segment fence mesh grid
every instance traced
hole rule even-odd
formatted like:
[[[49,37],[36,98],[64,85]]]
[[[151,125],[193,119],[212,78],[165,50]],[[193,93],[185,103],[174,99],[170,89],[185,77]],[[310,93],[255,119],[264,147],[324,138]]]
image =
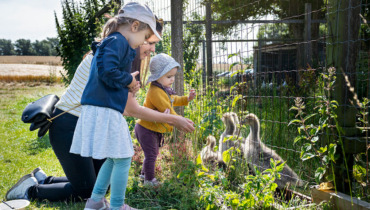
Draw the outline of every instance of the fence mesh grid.
[[[185,110],[185,116],[191,118],[197,126],[197,135],[189,135],[199,151],[205,145],[205,138],[209,135],[214,135],[218,139],[226,127],[221,120],[223,114],[227,112],[236,112],[241,122],[247,113],[253,113],[260,119],[260,137],[266,146],[272,149],[309,185],[318,184],[315,180],[315,170],[322,165],[320,158],[313,158],[302,161],[302,155],[316,152],[304,141],[293,142],[299,134],[297,129],[299,123],[288,124],[296,118],[297,113],[291,110],[297,97],[301,98],[306,106],[304,111],[307,115],[318,112],[318,106],[326,106],[323,101],[338,100],[338,123],[332,120],[328,120],[329,128],[321,130],[317,135],[321,138],[318,144],[324,146],[326,141],[332,138],[344,143],[337,146],[337,153],[345,154],[345,161],[338,159],[334,171],[346,170],[342,189],[346,188],[346,183],[350,179],[352,190],[359,197],[368,199],[368,157],[367,153],[368,123],[360,120],[368,121],[368,114],[359,117],[360,111],[368,112],[368,104],[362,107],[353,98],[356,94],[360,104],[366,98],[370,98],[369,43],[369,27],[367,22],[370,3],[366,0],[345,1],[348,5],[319,1],[311,1],[308,5],[301,1],[279,1],[272,4],[270,1],[216,1],[188,0],[184,5],[183,22],[184,38],[184,53],[188,53],[192,49],[197,49],[195,58],[196,64],[194,68],[185,68],[191,62],[184,56],[185,92],[192,88],[197,89],[198,100]],[[171,1],[167,0],[140,1],[148,4],[159,18],[163,18],[166,24],[164,34],[165,40],[170,42]],[[328,98],[325,80],[321,74],[327,75],[330,67],[336,67],[336,89]],[[317,114],[307,122],[316,126],[324,125],[322,115]],[[212,21],[212,35],[207,38],[206,29],[206,21]],[[241,126],[241,136],[247,137],[250,131],[249,126]],[[207,20],[206,3],[210,2],[212,20]],[[212,51],[207,51],[206,44],[208,38],[212,46]],[[308,187],[297,190],[309,195]],[[212,65],[207,65],[207,58],[211,56]],[[338,127],[343,128],[343,132],[334,132]],[[349,83],[354,90],[346,87]],[[358,17],[352,14],[362,14]]]

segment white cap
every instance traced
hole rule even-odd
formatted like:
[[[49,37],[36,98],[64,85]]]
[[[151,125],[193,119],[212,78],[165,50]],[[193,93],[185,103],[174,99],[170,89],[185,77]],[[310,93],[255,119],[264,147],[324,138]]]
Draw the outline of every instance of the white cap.
[[[141,4],[137,2],[129,2],[122,7],[121,10],[123,10],[123,13],[118,14],[118,17],[125,17],[135,19],[140,21],[149,25],[154,34],[161,40],[162,40],[156,29],[156,21],[155,16],[149,7],[146,5]]]

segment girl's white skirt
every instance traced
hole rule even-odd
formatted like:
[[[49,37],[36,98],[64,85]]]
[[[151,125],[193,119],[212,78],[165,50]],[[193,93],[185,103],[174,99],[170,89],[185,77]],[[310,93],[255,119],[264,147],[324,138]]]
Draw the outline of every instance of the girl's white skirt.
[[[83,105],[81,113],[77,123],[73,138],[73,141],[70,150],[71,153],[79,154],[84,157],[91,157],[95,159],[114,158],[126,158],[134,156],[134,152],[129,129],[126,121],[121,113],[110,108],[87,105]]]

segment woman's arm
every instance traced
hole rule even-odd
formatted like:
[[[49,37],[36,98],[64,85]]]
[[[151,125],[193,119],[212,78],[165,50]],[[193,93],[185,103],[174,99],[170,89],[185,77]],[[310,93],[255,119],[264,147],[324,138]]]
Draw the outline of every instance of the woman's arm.
[[[170,114],[166,114],[144,107],[139,105],[132,93],[129,93],[127,102],[126,107],[124,111],[124,115],[126,116],[130,116],[148,121],[156,122],[167,123],[174,126],[178,129],[187,132],[192,132],[194,129],[193,122],[190,120],[181,116],[178,116]]]

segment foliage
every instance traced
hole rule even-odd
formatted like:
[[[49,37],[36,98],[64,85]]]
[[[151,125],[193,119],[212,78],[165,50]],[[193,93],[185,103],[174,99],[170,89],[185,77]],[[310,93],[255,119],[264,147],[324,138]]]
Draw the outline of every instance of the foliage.
[[[245,182],[233,190],[227,190],[230,188],[231,184],[226,177],[229,173],[218,170],[212,173],[202,167],[200,159],[197,162],[199,168],[203,168],[197,175],[199,182],[199,195],[200,193],[199,204],[200,208],[205,209],[218,209],[222,208],[243,209],[251,209],[270,208],[275,201],[274,194],[277,187],[275,180],[280,178],[280,173],[284,167],[284,163],[275,162],[272,158],[270,161],[271,168],[261,172],[256,168],[256,176],[250,175],[245,176]],[[232,165],[236,163],[228,162]]]
[[[57,50],[58,54],[61,56],[64,68],[67,72],[63,77],[66,84],[69,84],[73,77],[76,69],[80,63],[84,54],[89,51],[89,47],[94,38],[99,37],[104,19],[96,16],[98,12],[106,2],[105,0],[85,0],[79,4],[74,1],[76,0],[62,0],[63,16],[63,21],[61,24],[55,13],[55,18],[58,35],[59,43]]]
[[[305,11],[305,3],[312,3],[312,11],[318,11],[312,14],[314,15],[313,19],[320,19],[325,17],[325,8],[324,1],[308,0],[277,1],[271,0],[265,0],[246,2],[248,1],[226,0],[220,0],[216,1],[204,0],[204,2],[212,2],[211,6],[212,10],[213,20],[242,20],[257,19],[267,15],[271,15],[276,16],[281,19],[297,16],[297,18],[302,19]],[[213,27],[214,32],[219,33],[225,34],[230,34],[230,30],[237,24],[237,21],[232,23],[226,24],[218,24]],[[302,25],[301,27],[293,26],[299,24],[290,24],[289,26],[291,35],[294,32],[291,27],[298,27],[294,30],[298,31],[295,34],[301,33],[300,36],[302,35],[303,29]]]
[[[279,43],[282,41],[271,41],[265,42],[262,40],[267,39],[285,39],[289,38],[289,29],[288,25],[283,23],[278,23],[280,24],[265,24],[259,27],[257,35],[257,38],[261,40],[263,44],[261,45],[266,45]]]
[[[0,55],[11,55],[15,54],[14,47],[14,46],[11,41],[11,40],[4,39],[0,39]]]
[[[164,29],[162,35],[162,39],[155,47],[156,53],[164,53],[170,55],[171,55],[171,32],[168,25],[164,25]]]
[[[189,24],[184,25],[183,46],[184,52],[184,79],[189,83],[191,87],[196,87],[199,82],[200,78],[199,74],[204,70],[200,68],[197,69],[197,61],[199,57],[200,40],[203,36],[203,25],[199,24],[191,24],[187,23]],[[199,20],[200,16],[194,12],[191,16],[193,20]]]
[[[31,42],[32,41],[26,39],[22,39],[16,40],[17,41],[13,44],[11,40],[1,39],[0,40],[0,55],[27,55],[48,56],[55,56],[57,55],[56,48],[58,45],[58,39],[56,38],[47,38],[44,40],[38,41],[38,40]]]
[[[337,139],[328,134],[335,132],[342,133],[337,121],[337,116],[335,112],[338,106],[338,102],[334,100],[330,100],[331,96],[330,95],[333,90],[336,77],[335,74],[335,68],[328,68],[328,75],[324,74],[321,74],[322,78],[321,87],[324,91],[325,95],[315,102],[316,105],[314,111],[317,113],[310,114],[306,114],[304,101],[300,98],[295,98],[295,105],[289,109],[297,111],[295,118],[297,118],[290,121],[289,125],[296,124],[298,125],[298,131],[299,135],[295,138],[294,143],[303,142],[303,146],[301,148],[301,153],[300,157],[304,161],[314,158],[318,158],[320,160],[321,166],[316,169],[315,174],[315,179],[317,183],[323,181],[334,181],[334,171],[329,171],[333,166],[338,158],[338,154],[336,154],[337,146],[342,144],[340,137]],[[315,116],[319,118],[319,124],[317,125],[309,124]],[[325,141],[321,134],[323,132],[327,134]]]
[[[14,45],[15,47],[15,51],[16,51],[18,55],[33,55],[34,53],[34,49],[32,49],[31,41],[26,39],[17,39]]]

